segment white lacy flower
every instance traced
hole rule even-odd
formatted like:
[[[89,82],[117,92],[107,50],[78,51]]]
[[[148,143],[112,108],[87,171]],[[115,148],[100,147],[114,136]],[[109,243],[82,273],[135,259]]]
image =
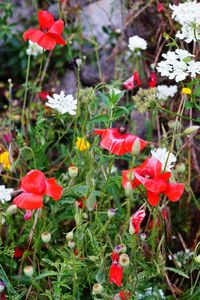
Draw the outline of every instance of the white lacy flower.
[[[157,88],[157,95],[158,99],[167,99],[168,97],[172,97],[177,93],[178,89],[176,85],[169,85],[171,86],[163,85],[158,85]]]
[[[0,201],[3,203],[7,202],[5,201],[10,201],[11,199],[11,194],[13,191],[13,189],[11,188],[5,188],[5,185],[0,185]]]
[[[178,5],[170,5],[170,7],[173,11],[172,18],[174,18],[181,26],[181,31],[177,32],[176,36],[181,39],[183,39],[188,43],[192,42],[190,41],[195,41],[200,39],[200,4],[195,1],[187,1],[189,2],[181,3]]]
[[[50,107],[56,110],[62,114],[64,114],[68,112],[71,115],[76,115],[77,104],[77,100],[72,97],[74,96],[70,95],[65,95],[64,91],[61,91],[60,94],[53,94],[53,97],[47,96],[48,102],[46,102],[46,106]]]
[[[171,168],[173,168],[176,161],[176,157],[171,153],[168,152],[166,148],[159,148],[157,149],[151,150],[152,157],[153,157],[159,160],[162,164],[162,170],[171,171]]]
[[[43,50],[43,48],[36,43],[33,43],[33,42],[29,40],[29,45],[27,50],[26,51],[27,55],[31,55],[36,56],[39,54],[42,54]]]
[[[151,299],[166,299],[164,293],[162,289],[160,289],[156,288],[158,289],[155,288],[149,287],[147,288],[141,293],[136,292],[137,299],[139,300],[143,299],[147,299],[148,295],[149,297],[150,295]]]
[[[179,49],[174,50],[176,51],[169,51],[161,56],[166,59],[160,62],[159,62],[157,67],[157,71],[161,73],[161,76],[166,76],[170,79],[175,79],[176,83],[177,82],[184,80],[190,73],[193,78],[194,76],[195,78],[196,74],[200,74],[200,62],[197,62],[193,61],[191,57],[193,56],[192,54],[185,50]]]
[[[134,35],[136,36],[133,36],[129,38],[129,42],[128,46],[131,51],[134,51],[136,49],[140,49],[145,50],[147,47],[147,43],[144,39],[139,37],[140,36]]]

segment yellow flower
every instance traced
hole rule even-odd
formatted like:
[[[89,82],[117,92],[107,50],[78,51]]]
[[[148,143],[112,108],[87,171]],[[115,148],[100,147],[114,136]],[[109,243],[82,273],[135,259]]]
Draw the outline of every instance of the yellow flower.
[[[4,169],[10,169],[11,165],[10,164],[9,153],[10,152],[6,151],[0,154],[0,164],[2,164]]]
[[[189,88],[185,87],[183,88],[182,89],[182,93],[188,95],[192,94],[192,90]]]
[[[77,137],[76,146],[77,149],[81,151],[84,151],[90,148],[90,143],[84,138]]]

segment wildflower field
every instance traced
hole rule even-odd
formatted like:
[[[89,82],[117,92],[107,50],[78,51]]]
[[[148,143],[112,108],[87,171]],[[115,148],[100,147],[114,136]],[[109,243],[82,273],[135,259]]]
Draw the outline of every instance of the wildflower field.
[[[19,300],[110,300],[154,300],[167,299],[200,300],[200,106],[200,5],[199,1],[119,0],[0,0],[0,215],[0,299]]]

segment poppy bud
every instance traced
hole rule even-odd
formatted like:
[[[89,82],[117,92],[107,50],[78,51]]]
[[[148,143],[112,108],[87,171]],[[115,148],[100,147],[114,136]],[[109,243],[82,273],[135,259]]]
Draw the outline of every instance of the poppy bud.
[[[26,221],[32,218],[33,213],[32,210],[27,210],[25,214],[24,215],[24,220]]]
[[[76,166],[72,166],[68,168],[69,175],[72,179],[73,178],[77,177],[78,173],[78,168]]]
[[[95,283],[97,284],[94,284],[92,290],[93,290],[93,294],[101,294],[103,290],[103,286],[99,283]]]
[[[2,281],[0,281],[0,293],[4,290],[5,286],[4,282]]]
[[[184,173],[186,169],[185,164],[183,163],[178,163],[176,166],[176,171],[179,173]]]
[[[140,152],[141,148],[141,145],[139,137],[138,139],[137,137],[132,147],[132,155],[136,155]]]
[[[17,211],[17,205],[13,204],[9,205],[6,211],[6,214],[11,216],[12,215],[16,213]]]
[[[51,233],[49,232],[44,232],[41,234],[41,238],[44,243],[48,243],[51,239]]]
[[[116,213],[116,210],[111,208],[109,210],[108,208],[107,215],[110,220]]]
[[[71,240],[70,240],[68,242],[68,247],[71,249],[75,248],[75,244],[76,246],[75,241]]]
[[[30,265],[26,266],[23,270],[24,270],[24,274],[28,277],[32,277],[32,276],[34,272],[33,267]]]
[[[84,220],[88,220],[88,214],[87,213],[83,213],[82,215]]]
[[[196,256],[195,255],[194,259],[196,263],[200,264],[200,255]]]
[[[140,234],[140,238],[143,242],[146,238],[146,234],[145,233],[142,233]]]
[[[119,259],[119,263],[122,267],[126,267],[129,266],[130,262],[129,256],[125,253],[124,253],[120,255]]]
[[[81,66],[82,62],[82,59],[81,58],[77,58],[76,61],[77,66]]]
[[[73,231],[71,231],[67,233],[66,236],[66,240],[73,240]]]
[[[197,132],[195,131],[198,131],[200,127],[200,126],[191,126],[187,128],[183,131],[184,136],[185,135],[189,135],[195,133]]]
[[[123,189],[125,189],[125,193],[127,197],[131,196],[132,194],[133,189],[131,184],[132,183],[128,182],[125,184],[125,188]]]

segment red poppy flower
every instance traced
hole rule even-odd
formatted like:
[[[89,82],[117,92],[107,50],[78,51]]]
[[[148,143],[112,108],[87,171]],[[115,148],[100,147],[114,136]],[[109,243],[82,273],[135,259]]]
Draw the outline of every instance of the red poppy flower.
[[[62,192],[62,187],[58,185],[55,179],[56,178],[52,178],[46,179],[44,173],[38,170],[32,170],[26,174],[25,177],[22,178],[21,183],[21,189],[23,192],[13,200],[13,203],[17,205],[18,207],[23,209],[30,210],[41,208],[43,205],[43,196],[46,195],[53,198],[56,201],[60,199]]]
[[[113,251],[112,254],[112,262],[118,262],[119,261],[119,257],[120,257],[119,253],[117,253]]]
[[[120,296],[122,300],[125,300],[130,299],[130,292],[127,292],[119,291],[119,296]]]
[[[121,266],[119,264],[113,263],[110,268],[109,276],[109,280],[111,284],[113,283],[118,286],[121,286],[122,284],[123,270]]]
[[[156,73],[154,72],[152,72],[150,76],[149,85],[149,87],[154,88],[152,87],[156,87]]]
[[[50,93],[46,91],[42,91],[39,93],[39,97],[44,101],[45,101],[47,97],[49,94]]]
[[[171,202],[175,202],[179,200],[183,193],[184,189],[184,184],[180,183],[169,183],[168,181],[172,173],[168,172],[161,173],[162,167],[162,163],[157,159],[152,157],[145,160],[145,162],[139,167],[128,170],[122,171],[122,184],[125,189],[127,182],[131,183],[133,189],[142,184],[146,188],[148,201],[152,206],[156,206],[159,201],[161,193],[167,196]]]
[[[95,134],[101,135],[101,140],[100,144],[102,148],[109,150],[110,152],[119,156],[129,152],[131,153],[133,149],[135,141],[139,139],[140,143],[140,150],[141,150],[146,147],[147,143],[147,142],[139,138],[138,137],[128,133],[120,133],[119,129],[115,128],[110,128],[108,129],[99,129],[95,130]]]
[[[140,209],[142,210],[139,210],[131,216],[130,220],[129,231],[130,234],[139,233],[140,227],[140,225],[144,218],[146,214],[144,209]]]
[[[157,12],[160,13],[164,10],[164,6],[163,3],[158,3],[157,6]]]
[[[136,86],[140,86],[141,85],[141,81],[139,77],[139,75],[137,71],[134,71],[133,75],[123,83],[123,87],[124,85],[125,89],[130,90],[132,90],[135,86],[136,83]]]
[[[35,43],[36,43],[43,48],[47,50],[52,50],[57,44],[64,45],[66,44],[65,40],[61,37],[62,32],[64,28],[64,22],[61,20],[54,21],[54,18],[52,14],[47,11],[42,10],[38,12],[39,29],[34,29],[32,28],[23,33],[23,37],[25,41],[30,40]]]

